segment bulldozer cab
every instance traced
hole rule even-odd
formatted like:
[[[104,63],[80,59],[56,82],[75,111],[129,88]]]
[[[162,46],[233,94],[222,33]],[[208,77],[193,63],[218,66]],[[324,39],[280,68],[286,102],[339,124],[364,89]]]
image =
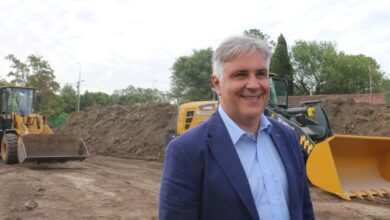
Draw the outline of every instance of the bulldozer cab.
[[[0,107],[1,111],[0,122],[1,158],[5,163],[10,164],[27,161],[44,162],[64,162],[70,160],[83,160],[89,155],[88,151],[83,141],[78,137],[71,135],[54,134],[48,124],[46,118],[41,114],[36,114],[37,98],[36,89],[29,87],[5,86],[0,88]]]
[[[277,78],[275,74],[270,74],[270,80],[269,78],[270,84],[270,94],[268,102],[268,105],[271,106],[278,107],[286,109],[288,106],[288,100],[287,85],[288,83],[286,79],[281,78]]]
[[[176,134],[180,135],[189,129],[195,126],[208,119],[216,110],[218,106],[218,101],[200,101],[198,102],[192,102],[183,104],[179,106],[178,115],[178,119],[176,131]]]
[[[35,93],[35,89],[31,88],[16,88],[8,87],[6,88],[1,88],[1,103],[2,101],[1,111],[4,113],[9,112],[7,113],[12,112],[16,113],[20,115],[28,115],[34,112],[34,108],[33,106],[36,94]]]

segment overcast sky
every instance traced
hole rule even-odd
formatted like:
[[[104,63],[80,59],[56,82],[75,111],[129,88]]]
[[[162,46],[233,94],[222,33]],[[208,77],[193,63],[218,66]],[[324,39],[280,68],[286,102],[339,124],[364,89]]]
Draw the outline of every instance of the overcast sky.
[[[81,66],[82,91],[99,91],[110,93],[118,89],[123,89],[130,85],[145,88],[154,88],[165,91],[169,91],[170,85],[171,67],[178,57],[191,54],[193,50],[203,49],[209,47],[215,48],[219,42],[229,36],[240,34],[245,30],[254,28],[259,29],[271,36],[275,41],[282,32],[290,47],[296,40],[317,41],[331,41],[337,43],[338,50],[350,54],[362,54],[373,57],[381,65],[381,70],[390,75],[390,0],[326,0],[322,1],[304,0],[285,1],[279,0],[198,0],[194,1],[178,0],[107,0],[103,1],[91,0],[0,0],[0,75],[3,79],[10,70],[8,61],[3,58],[9,54],[13,54],[22,61],[32,54],[41,56],[50,63],[55,72],[56,79],[62,86],[67,83],[74,85],[78,80],[79,71]]]

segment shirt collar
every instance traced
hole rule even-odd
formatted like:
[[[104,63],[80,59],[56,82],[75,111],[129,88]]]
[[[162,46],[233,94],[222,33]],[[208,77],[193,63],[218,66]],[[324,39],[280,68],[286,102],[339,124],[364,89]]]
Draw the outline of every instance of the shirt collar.
[[[221,105],[219,105],[218,110],[219,114],[220,114],[223,121],[227,128],[229,134],[232,140],[233,144],[235,144],[238,142],[242,135],[246,134],[250,134],[239,127],[227,114],[223,109]],[[261,131],[265,131],[268,134],[270,134],[272,127],[272,125],[266,116],[262,113],[260,117],[260,127],[258,133],[258,135]]]

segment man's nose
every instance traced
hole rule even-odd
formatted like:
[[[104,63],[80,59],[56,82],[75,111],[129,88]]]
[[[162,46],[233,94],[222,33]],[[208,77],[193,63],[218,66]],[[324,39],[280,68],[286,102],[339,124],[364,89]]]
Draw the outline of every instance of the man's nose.
[[[254,90],[254,89],[258,89],[260,88],[259,79],[254,75],[256,74],[250,74],[249,78],[248,76],[248,81],[246,85],[246,88]]]

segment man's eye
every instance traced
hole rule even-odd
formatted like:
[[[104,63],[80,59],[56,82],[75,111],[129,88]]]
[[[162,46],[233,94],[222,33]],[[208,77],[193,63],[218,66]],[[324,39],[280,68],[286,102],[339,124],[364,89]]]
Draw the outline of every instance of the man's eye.
[[[267,72],[263,70],[259,71],[257,71],[256,74],[258,76],[266,76],[267,74]]]
[[[246,76],[246,73],[244,72],[236,72],[234,76],[237,77],[242,77]]]

